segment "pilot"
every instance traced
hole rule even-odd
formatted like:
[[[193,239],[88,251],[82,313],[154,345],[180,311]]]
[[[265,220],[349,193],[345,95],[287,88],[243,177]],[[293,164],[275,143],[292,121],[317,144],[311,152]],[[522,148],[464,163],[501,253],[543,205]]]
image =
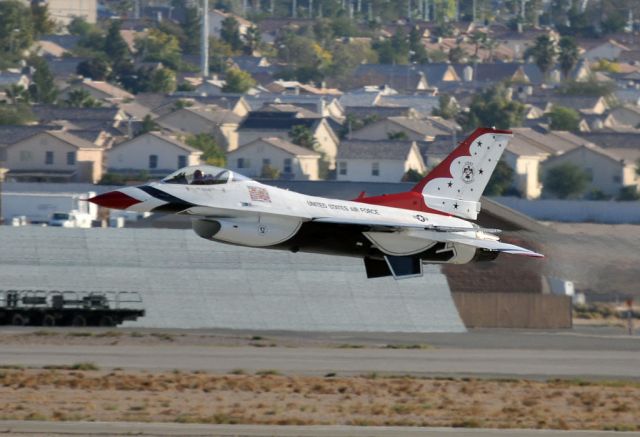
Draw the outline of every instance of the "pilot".
[[[200,185],[204,184],[203,175],[202,171],[200,169],[196,169],[198,170],[195,170],[194,175],[192,183],[194,185]]]

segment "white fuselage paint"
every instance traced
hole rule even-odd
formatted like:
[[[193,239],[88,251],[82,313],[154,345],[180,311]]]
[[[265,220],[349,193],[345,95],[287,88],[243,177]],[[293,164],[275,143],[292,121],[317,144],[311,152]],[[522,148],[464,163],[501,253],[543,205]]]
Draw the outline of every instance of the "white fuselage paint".
[[[196,206],[181,212],[195,218],[217,222],[221,225],[210,238],[216,241],[252,247],[268,247],[282,243],[295,236],[303,223],[311,221],[332,220],[384,226],[415,227],[397,232],[364,232],[365,236],[384,254],[397,256],[417,254],[433,246],[435,241],[425,238],[427,234],[426,227],[462,228],[470,230],[457,233],[475,238],[478,233],[473,224],[462,219],[450,216],[349,201],[310,196],[262,184],[255,181],[237,181],[219,185],[186,185],[162,183],[153,183],[148,185]],[[163,202],[136,188],[132,187],[119,190],[142,201],[128,209],[141,212],[151,210]],[[449,262],[462,263],[470,262],[476,250],[467,246],[448,243],[448,247],[455,249],[456,257]],[[251,196],[251,192],[257,189],[261,196]],[[425,233],[422,239],[415,237],[421,233]]]

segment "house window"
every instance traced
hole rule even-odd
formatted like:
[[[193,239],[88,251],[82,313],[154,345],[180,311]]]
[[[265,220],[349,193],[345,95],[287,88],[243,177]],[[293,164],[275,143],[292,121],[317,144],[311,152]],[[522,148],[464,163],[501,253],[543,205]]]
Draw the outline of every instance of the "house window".
[[[286,158],[285,160],[284,158],[283,173],[289,174],[292,173],[292,162],[291,158]]]
[[[250,160],[245,158],[238,158],[237,161],[237,167],[238,169],[249,168],[250,166]]]
[[[263,167],[266,166],[270,166],[271,164],[271,160],[267,158],[264,158],[262,161]]]
[[[76,164],[76,152],[67,152],[66,158],[67,164],[67,165],[72,166]]]
[[[372,176],[379,176],[380,172],[379,163],[377,162],[373,162],[372,164],[372,168],[371,172]]]
[[[45,164],[48,165],[53,165],[54,161],[54,152],[52,151],[46,151],[45,154]]]
[[[621,176],[617,175],[616,175],[614,176],[613,177],[613,182],[616,183],[621,183]]]
[[[338,164],[338,171],[339,175],[347,175],[347,162],[343,161],[340,161]]]
[[[24,162],[27,161],[31,161],[33,158],[31,151],[20,151],[20,161]]]
[[[154,154],[155,155],[149,155],[149,168],[152,169],[156,169],[158,166],[158,156]]]
[[[178,168],[182,168],[187,166],[187,156],[185,155],[179,155],[178,158]]]
[[[593,169],[591,168],[587,168],[586,171],[587,177],[589,182],[593,182]]]

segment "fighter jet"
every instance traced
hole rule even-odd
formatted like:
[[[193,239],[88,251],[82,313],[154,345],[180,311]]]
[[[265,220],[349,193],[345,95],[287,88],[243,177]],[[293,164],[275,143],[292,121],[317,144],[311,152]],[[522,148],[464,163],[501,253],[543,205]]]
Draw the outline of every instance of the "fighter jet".
[[[363,258],[367,278],[392,277],[396,279],[422,276],[424,263],[442,263],[463,264],[475,261],[493,260],[501,253],[538,257],[542,255],[521,247],[499,241],[496,230],[483,229],[468,220],[476,220],[481,207],[479,200],[496,166],[512,135],[511,131],[483,128],[478,128],[410,191],[373,197],[360,196],[350,201],[311,196],[266,185],[229,170],[205,165],[182,168],[159,181],[135,187],[126,187],[94,197],[88,200],[103,207],[140,212],[164,212],[191,216],[195,233],[204,239],[236,245]]]

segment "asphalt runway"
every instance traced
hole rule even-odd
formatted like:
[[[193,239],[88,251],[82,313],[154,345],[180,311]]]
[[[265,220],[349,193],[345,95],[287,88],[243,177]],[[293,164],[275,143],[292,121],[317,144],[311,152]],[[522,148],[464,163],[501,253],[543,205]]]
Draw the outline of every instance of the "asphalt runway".
[[[263,370],[276,370],[284,374],[319,375],[330,373],[346,376],[372,373],[400,375],[405,374],[420,376],[464,376],[498,378],[513,377],[537,379],[561,378],[640,379],[640,338],[620,335],[620,331],[586,330],[539,333],[526,331],[482,331],[463,334],[416,334],[342,335],[336,334],[332,337],[333,345],[318,347],[308,336],[307,343],[297,347],[209,346],[182,345],[169,343],[151,346],[116,345],[110,346],[78,345],[3,345],[0,357],[0,365],[19,365],[37,367],[52,365],[68,365],[80,362],[92,362],[102,368],[115,368],[156,371],[178,369],[187,371],[196,370],[224,373],[237,369],[252,372]],[[388,344],[413,342],[430,345],[429,349],[392,349],[375,346],[381,342]],[[293,334],[272,334],[268,337],[275,342]],[[353,344],[368,346],[363,348],[352,348]]]
[[[256,437],[276,436],[286,437],[386,437],[407,436],[434,437],[438,436],[455,437],[487,437],[491,436],[502,437],[604,437],[619,436],[620,432],[594,431],[517,430],[441,428],[399,427],[313,426],[265,426],[243,425],[204,425],[194,424],[154,423],[53,422],[15,421],[0,422],[0,432],[3,436],[28,435],[34,437],[64,435],[99,435],[103,437],[129,435],[154,436],[171,436]],[[625,432],[623,436],[640,437],[640,432]]]

